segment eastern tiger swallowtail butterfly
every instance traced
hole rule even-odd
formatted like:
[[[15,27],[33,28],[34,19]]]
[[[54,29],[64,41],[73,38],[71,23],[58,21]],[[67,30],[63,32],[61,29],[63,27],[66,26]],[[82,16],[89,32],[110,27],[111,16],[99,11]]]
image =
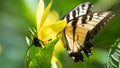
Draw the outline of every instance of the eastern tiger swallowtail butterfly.
[[[82,59],[84,59],[82,53],[83,52],[85,53],[88,58],[91,53],[91,49],[92,45],[90,41],[92,38],[93,40],[94,34],[95,36],[98,32],[107,22],[108,21],[112,18],[113,14],[112,12],[108,11],[104,11],[92,12],[92,8],[93,8],[91,3],[90,2],[86,2],[82,4],[81,4],[76,7],[62,18],[62,20],[66,20],[67,22],[67,24],[63,32],[65,41],[65,46],[67,49],[69,53],[69,56],[72,57],[75,62],[81,61],[85,61]]]

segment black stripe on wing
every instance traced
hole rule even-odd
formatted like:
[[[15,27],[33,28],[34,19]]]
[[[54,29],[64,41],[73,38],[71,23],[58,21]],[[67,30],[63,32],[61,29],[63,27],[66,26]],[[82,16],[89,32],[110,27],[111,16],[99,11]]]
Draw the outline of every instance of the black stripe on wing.
[[[86,2],[84,3],[79,5],[75,8],[73,9],[65,15],[62,19],[63,21],[63,19],[67,21],[68,22],[80,16],[85,15],[91,12],[92,12],[92,6],[90,2]]]

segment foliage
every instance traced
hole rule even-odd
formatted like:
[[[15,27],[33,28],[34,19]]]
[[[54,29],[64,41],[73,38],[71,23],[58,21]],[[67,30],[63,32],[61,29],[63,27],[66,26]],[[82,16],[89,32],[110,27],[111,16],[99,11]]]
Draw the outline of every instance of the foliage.
[[[107,65],[106,63],[107,68],[120,68],[120,39],[118,39],[112,46],[109,52],[108,56],[108,60]]]
[[[1,46],[0,50],[2,50],[0,53],[0,68],[24,68],[23,62],[25,53],[28,47],[27,46],[25,38],[27,34],[27,37],[30,33],[28,27],[35,27],[35,14],[38,3],[38,0],[0,0],[0,48]],[[97,7],[102,7],[106,5],[111,5],[106,9],[104,10],[109,10],[114,12],[115,13],[115,17],[96,35],[94,39],[93,45],[94,45],[92,52],[92,54],[88,60],[83,63],[75,63],[69,58],[68,54],[65,49],[62,50],[56,53],[57,57],[60,61],[62,63],[62,67],[65,68],[104,68],[105,63],[107,60],[108,51],[109,51],[110,47],[114,42],[114,41],[120,37],[120,30],[119,32],[120,26],[120,7],[119,9],[120,4],[120,0],[111,0],[112,1],[107,0],[53,0],[52,10],[53,9],[54,9],[59,13],[60,17],[62,17],[69,11],[74,7],[79,4],[83,2],[89,1],[94,4],[94,8],[96,8],[100,10],[102,10]],[[37,47],[30,47],[30,49],[36,51],[31,54],[37,53],[38,50],[39,52],[39,48]],[[115,59],[111,60],[106,64],[108,65],[112,62],[117,62],[113,60]],[[109,56],[117,52],[115,50],[113,53],[109,52],[109,55]],[[46,6],[49,2],[49,0],[44,0],[46,4]],[[38,63],[34,60],[33,59],[34,65]],[[101,1],[103,1],[104,4],[101,3]],[[95,5],[100,4],[97,6]],[[30,56],[33,57],[35,56]],[[111,58],[110,56],[109,59]],[[116,1],[116,3],[114,2]],[[105,4],[106,3],[108,4]]]
[[[50,68],[51,66],[51,61],[53,54],[54,48],[56,44],[60,38],[59,36],[58,38],[54,40],[47,45],[43,48],[39,47],[35,47],[34,45],[30,46],[30,47],[27,51],[27,53],[25,57],[25,68]]]

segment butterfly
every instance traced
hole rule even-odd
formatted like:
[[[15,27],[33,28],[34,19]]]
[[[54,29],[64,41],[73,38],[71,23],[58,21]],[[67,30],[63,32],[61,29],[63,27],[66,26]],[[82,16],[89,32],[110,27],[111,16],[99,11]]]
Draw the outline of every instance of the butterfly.
[[[63,43],[65,43],[65,47],[68,51],[69,52],[69,56],[72,57],[75,62],[84,61],[83,52],[85,53],[88,58],[91,54],[91,51],[92,45],[91,41],[93,38],[100,30],[113,16],[114,15],[113,12],[109,11],[101,11],[95,12],[91,11],[93,10],[93,7],[91,3],[90,2],[86,2],[84,3],[83,3],[79,5],[66,14],[62,19],[62,20],[66,20],[67,22],[67,24],[63,32],[65,42]]]

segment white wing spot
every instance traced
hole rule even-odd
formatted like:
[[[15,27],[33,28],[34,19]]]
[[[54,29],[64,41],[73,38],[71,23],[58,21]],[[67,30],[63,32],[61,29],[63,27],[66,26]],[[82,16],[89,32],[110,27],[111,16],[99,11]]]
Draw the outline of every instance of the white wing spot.
[[[74,10],[76,11],[76,16],[74,17],[78,17],[79,15],[78,14],[78,10]]]
[[[69,20],[73,19],[73,15],[72,17],[73,13],[71,11],[69,14],[69,17],[70,15]]]

